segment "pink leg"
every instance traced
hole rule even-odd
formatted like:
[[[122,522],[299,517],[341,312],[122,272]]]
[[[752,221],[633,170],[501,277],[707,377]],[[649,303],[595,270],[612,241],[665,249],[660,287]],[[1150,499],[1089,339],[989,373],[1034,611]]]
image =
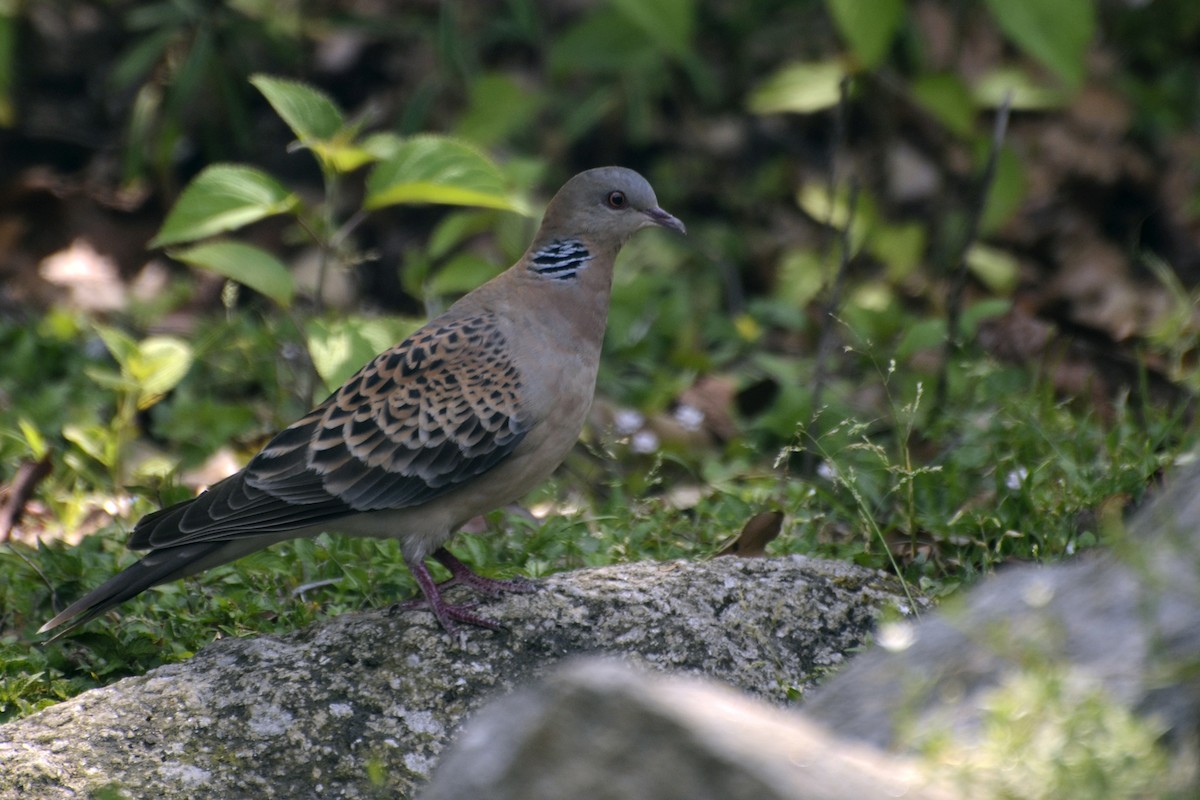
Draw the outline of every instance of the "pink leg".
[[[432,554],[435,559],[451,572],[452,577],[438,586],[439,588],[457,584],[465,585],[493,596],[497,596],[504,593],[530,593],[537,590],[532,582],[522,579],[512,579],[508,580],[487,578],[474,572],[464,563],[451,554],[446,548],[442,547]]]
[[[406,563],[417,582],[424,597],[410,600],[398,605],[401,611],[425,607],[432,611],[440,624],[449,633],[455,632],[454,621],[494,630],[501,630],[505,627],[498,622],[478,615],[471,611],[478,603],[456,604],[446,603],[441,594],[441,590],[450,586],[461,583],[494,596],[504,592],[526,593],[535,591],[534,584],[524,580],[502,580],[486,578],[476,574],[444,548],[440,548],[432,555],[451,572],[452,578],[437,584],[423,561],[405,559]]]

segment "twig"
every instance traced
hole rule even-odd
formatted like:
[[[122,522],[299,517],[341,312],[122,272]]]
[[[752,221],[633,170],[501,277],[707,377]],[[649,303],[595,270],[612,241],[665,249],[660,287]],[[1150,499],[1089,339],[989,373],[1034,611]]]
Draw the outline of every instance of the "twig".
[[[931,420],[939,417],[944,410],[947,397],[950,365],[961,347],[960,328],[963,298],[968,280],[967,253],[977,238],[988,195],[994,179],[999,155],[1005,138],[1011,108],[1012,94],[1011,89],[1004,97],[997,110],[990,147],[971,207],[967,230],[955,262],[957,266],[952,276],[947,305],[947,326],[943,357],[931,411]]]
[[[846,221],[839,235],[840,247],[838,269],[822,314],[822,323],[818,343],[812,383],[812,407],[815,412],[820,409],[827,378],[829,358],[836,338],[834,333],[852,255],[851,231],[855,220],[859,186],[857,179],[852,177],[849,186]],[[815,453],[810,449],[806,449],[801,462],[801,474],[807,477],[815,473],[816,463]]]
[[[828,255],[830,238],[829,231],[833,229],[833,216],[835,208],[834,198],[837,186],[836,160],[845,143],[846,129],[846,118],[848,114],[848,95],[851,77],[845,74],[839,82],[839,98],[835,111],[833,135],[830,144],[828,159],[828,170],[826,178],[826,194],[829,199],[829,208],[821,241],[819,262],[823,264]]]
[[[331,266],[330,261],[352,231],[363,220],[362,211],[352,217],[346,224],[335,230],[334,226],[337,201],[340,195],[341,185],[337,172],[321,162],[325,191],[325,196],[321,214],[321,230],[315,230],[301,215],[297,215],[297,221],[318,248],[317,276],[312,298],[313,304],[310,319],[320,317],[324,309],[324,299],[325,282]],[[307,368],[298,378],[298,393],[304,405],[310,404],[320,379],[307,346],[304,346]],[[303,338],[304,324],[296,324]]]
[[[303,599],[305,594],[310,591],[332,585],[336,585],[342,578],[330,578],[311,582],[303,584],[293,589],[291,594],[293,598],[299,597]]]
[[[349,235],[367,218],[368,212],[364,209],[359,209],[344,223],[335,231],[330,240],[330,245],[332,249],[337,250],[341,249]]]
[[[826,195],[829,200],[829,209],[825,219],[820,243],[819,262],[823,265],[828,257],[831,238],[830,233],[834,228],[835,196],[837,185],[837,157],[844,145],[850,79],[850,75],[844,75],[839,83],[839,97],[835,112],[833,133],[828,154],[828,171],[826,177]],[[822,313],[814,373],[813,410],[820,407],[829,348],[832,341],[832,328],[840,303],[840,296],[848,255],[845,247],[839,259],[839,269],[829,296]],[[800,472],[803,477],[812,476],[816,467],[816,456],[806,447],[801,458]],[[853,220],[857,191],[857,186],[852,186],[852,195],[845,231]]]
[[[36,487],[51,472],[51,454],[47,453],[38,461],[23,460],[20,465],[10,487],[7,502],[0,506],[0,542],[6,542],[10,539],[12,531],[19,522],[24,512],[26,506]]]

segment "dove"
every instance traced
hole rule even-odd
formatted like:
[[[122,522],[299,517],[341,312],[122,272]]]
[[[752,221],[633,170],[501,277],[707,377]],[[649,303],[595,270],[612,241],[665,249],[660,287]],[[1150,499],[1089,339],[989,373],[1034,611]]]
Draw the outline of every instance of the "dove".
[[[493,579],[476,574],[445,547],[458,528],[470,519],[517,501],[551,475],[576,443],[592,402],[609,308],[615,258],[625,242],[643,228],[658,227],[686,234],[684,223],[661,208],[651,186],[638,172],[618,166],[585,170],[567,181],[551,200],[529,248],[514,265],[466,295],[405,340],[375,357],[311,412],[273,437],[242,469],[191,499],[149,514],[136,523],[127,546],[146,555],[47,621],[38,633],[59,629],[58,637],[153,586],[183,578],[289,539],[324,533],[395,538],[426,606],[445,630],[453,634],[458,623],[492,629],[503,627],[474,611],[474,603],[452,604],[441,593],[448,585],[461,584],[487,594],[532,591],[530,581]],[[436,583],[426,563],[432,558],[451,572],[448,581]]]

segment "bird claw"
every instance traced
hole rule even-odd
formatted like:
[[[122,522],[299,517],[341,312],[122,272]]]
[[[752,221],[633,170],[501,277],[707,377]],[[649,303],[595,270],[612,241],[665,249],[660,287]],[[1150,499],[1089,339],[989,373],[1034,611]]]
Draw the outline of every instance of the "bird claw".
[[[450,579],[447,583],[451,581],[468,586],[491,596],[499,596],[506,593],[528,594],[537,591],[537,585],[531,581],[522,578],[506,579],[493,579],[471,573],[469,578],[459,577]]]
[[[467,581],[454,577],[435,584],[439,594],[444,590],[453,586],[462,585],[481,591],[490,596],[497,597],[505,593],[527,594],[537,592],[538,585],[532,581],[520,578],[512,579],[492,579],[477,575],[473,575],[474,580]],[[393,605],[392,608],[398,611],[404,611],[430,608],[429,600],[421,594],[410,599]],[[456,607],[466,608],[478,606],[480,602],[477,601],[465,604],[460,604]]]
[[[425,597],[419,596],[392,606],[389,612],[404,612],[414,610],[427,610],[432,612],[440,625],[452,636],[457,632],[456,622],[496,631],[508,630],[506,626],[495,620],[473,613],[473,609],[477,608],[482,604],[478,601],[456,604],[441,603],[436,607]]]
[[[465,585],[495,597],[505,593],[531,593],[537,590],[536,584],[524,578],[504,579],[497,579],[485,577],[474,572],[465,564],[444,548],[440,548],[432,554],[451,574],[451,578],[437,585],[438,590],[454,585]]]
[[[442,591],[452,586],[463,585],[493,597],[506,593],[530,593],[536,591],[537,585],[527,579],[494,579],[478,575],[444,548],[440,548],[431,555],[452,573],[450,579],[434,584],[426,566],[418,561],[409,561],[409,567],[421,588],[422,595],[393,606],[396,611],[423,609],[431,611],[445,630],[452,635],[456,630],[456,622],[498,631],[507,629],[502,623],[477,614],[472,610],[479,606],[479,601],[459,604],[448,604],[442,598]]]
[[[496,631],[505,631],[508,627],[497,621],[474,613],[470,610],[480,605],[476,602],[462,604],[445,604],[440,609],[431,608],[440,623],[452,636],[455,632],[456,628],[452,621]]]

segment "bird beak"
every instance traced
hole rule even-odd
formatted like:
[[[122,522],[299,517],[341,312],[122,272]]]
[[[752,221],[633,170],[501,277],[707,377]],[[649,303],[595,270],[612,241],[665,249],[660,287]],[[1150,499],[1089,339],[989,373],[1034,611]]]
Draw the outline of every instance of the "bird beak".
[[[674,216],[659,207],[653,207],[643,212],[651,224],[677,231],[681,234],[686,235],[686,228],[683,222]]]

